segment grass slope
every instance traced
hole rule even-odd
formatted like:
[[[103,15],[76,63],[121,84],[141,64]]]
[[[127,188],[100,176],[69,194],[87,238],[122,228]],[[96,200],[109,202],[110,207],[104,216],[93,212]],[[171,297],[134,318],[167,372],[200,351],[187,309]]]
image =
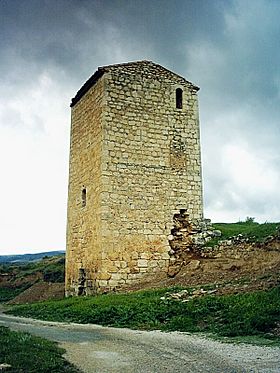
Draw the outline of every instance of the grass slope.
[[[0,338],[1,342],[0,347],[1,364],[5,363],[11,365],[11,368],[7,368],[7,371],[11,373],[48,373],[52,372],[59,373],[76,373],[80,372],[63,358],[62,355],[65,351],[62,349],[57,347],[55,343],[42,339],[38,337],[34,337],[27,333],[17,332],[10,331],[8,328],[0,327]]]
[[[6,302],[14,298],[25,290],[30,286],[26,284],[26,285],[21,286],[9,287],[0,287],[0,303],[2,302]]]
[[[244,222],[230,223],[213,223],[212,225],[214,229],[221,231],[222,235],[223,236],[213,239],[207,243],[207,246],[211,246],[217,244],[221,240],[227,240],[234,236],[241,234],[246,238],[247,238],[252,242],[264,242],[267,237],[275,235],[280,228],[280,223],[265,223],[261,224],[254,222],[252,218],[248,218],[248,220]]]
[[[125,327],[149,329],[174,330],[190,332],[209,332],[228,337],[260,335],[272,338],[268,335],[280,320],[280,287],[264,292],[259,292],[235,295],[219,296],[209,296],[193,299],[186,303],[176,300],[160,299],[167,293],[176,289],[149,290],[125,294],[111,294],[80,298],[70,298],[59,301],[51,301],[15,307],[9,312],[15,315],[33,317],[47,320],[64,321],[69,321],[81,323],[94,323],[119,327]]]
[[[226,239],[237,234],[241,234],[251,239],[255,242],[261,242],[267,238],[267,237],[275,234],[278,228],[280,228],[280,223],[266,223],[260,224],[256,222],[250,222],[227,223],[217,223],[213,224],[214,228],[222,231],[222,237]]]
[[[64,282],[65,270],[65,258],[63,254],[55,257],[46,257],[40,261],[21,264],[0,264],[0,276],[7,276],[10,278],[8,281],[0,283],[0,302],[6,302],[14,298],[19,294],[31,286],[36,282],[40,280],[43,280],[47,282]]]

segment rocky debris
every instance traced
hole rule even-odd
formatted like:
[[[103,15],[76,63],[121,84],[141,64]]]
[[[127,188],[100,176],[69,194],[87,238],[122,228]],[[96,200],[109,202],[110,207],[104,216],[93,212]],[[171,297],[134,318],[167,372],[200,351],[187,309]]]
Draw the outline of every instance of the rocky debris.
[[[280,228],[278,228],[275,234],[269,236],[265,238],[264,242],[256,242],[256,238],[257,237],[253,236],[249,238],[243,235],[244,234],[239,234],[235,236],[230,237],[227,239],[218,241],[218,244],[214,246],[214,250],[218,245],[218,247],[239,246],[245,245],[246,246],[251,245],[252,248],[260,247],[269,249],[269,248],[271,244],[273,245],[273,249],[275,249],[275,247],[274,243],[277,242],[279,243],[280,237]],[[279,249],[279,244],[278,247]]]
[[[0,363],[0,371],[4,371],[12,367],[11,365],[6,363],[2,363],[1,365]]]
[[[196,270],[200,267],[201,261],[196,259],[197,260],[192,260],[186,265],[186,269],[191,271],[195,271]]]
[[[243,234],[239,234],[236,236],[229,237],[227,240],[220,240],[218,243],[218,245],[224,245],[228,246],[237,245],[245,243],[253,242],[255,238],[256,237],[251,237],[249,240],[249,238],[242,235]]]
[[[198,289],[188,290],[185,289],[175,293],[169,293],[159,299],[164,300],[176,300],[184,302],[187,302],[195,298],[201,297],[206,295],[210,295],[215,293],[219,290],[217,289],[205,290],[202,288]]]
[[[247,260],[252,254],[257,255],[260,251],[264,252],[273,251],[280,251],[280,239],[278,235],[272,236],[267,237],[263,243],[259,242],[252,242],[252,238],[249,239],[241,234],[231,237],[227,240],[219,241],[218,244],[212,247],[204,247],[200,250],[200,254],[201,258],[210,259],[220,258],[222,257],[234,259],[240,259]]]
[[[176,276],[180,271],[183,264],[178,261],[174,263],[175,264],[168,267],[168,273],[167,271],[168,276],[172,278]]]
[[[199,221],[190,220],[187,210],[181,209],[179,213],[174,215],[173,222],[174,222],[174,226],[169,237],[169,242],[170,248],[169,252],[170,258],[170,265],[168,271],[168,277],[175,277],[180,271],[183,266],[189,265],[190,261],[190,254],[196,257],[196,256],[200,257],[201,248],[212,238],[221,236],[221,231],[212,229],[211,221],[210,219],[206,219]],[[198,268],[199,263],[192,263],[194,267]]]
[[[280,226],[274,236],[268,236],[265,240],[263,245],[261,246],[265,246],[265,247],[267,251],[273,250],[280,251]],[[257,244],[256,246],[258,246]]]
[[[196,221],[190,220],[187,210],[181,209],[179,213],[173,216],[174,226],[169,237],[169,242],[170,248],[169,252],[170,258],[170,264],[168,272],[168,277],[174,277],[184,268],[192,267],[188,264],[194,260],[223,258],[230,259],[242,259],[247,260],[251,254],[257,254],[259,250],[266,251],[280,251],[280,227],[275,235],[267,237],[263,243],[255,242],[256,237],[247,237],[242,234],[230,237],[225,240],[220,240],[215,246],[206,246],[207,242],[214,238],[221,237],[221,231],[213,229],[210,218],[202,221]],[[197,264],[192,270],[195,270],[200,266]],[[238,266],[229,270],[238,269]]]
[[[193,251],[194,248],[200,248],[213,238],[220,237],[221,235],[221,231],[213,229],[210,219],[198,220],[190,220],[189,215],[186,209],[181,209],[179,213],[174,215],[173,222],[174,222],[174,226],[169,237],[170,251],[171,255],[179,251],[185,250],[189,251]]]

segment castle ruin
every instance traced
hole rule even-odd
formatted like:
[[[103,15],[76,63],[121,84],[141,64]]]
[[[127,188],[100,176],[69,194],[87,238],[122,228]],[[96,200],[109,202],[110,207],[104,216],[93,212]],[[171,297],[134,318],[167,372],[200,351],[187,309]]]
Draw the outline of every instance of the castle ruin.
[[[66,295],[92,294],[120,288],[142,280],[148,276],[155,276],[159,273],[166,273],[174,260],[170,236],[174,226],[174,216],[187,211],[190,221],[202,222],[203,216],[201,167],[197,87],[182,77],[149,60],[100,67],[81,88],[72,100],[70,161],[67,232],[66,273]]]

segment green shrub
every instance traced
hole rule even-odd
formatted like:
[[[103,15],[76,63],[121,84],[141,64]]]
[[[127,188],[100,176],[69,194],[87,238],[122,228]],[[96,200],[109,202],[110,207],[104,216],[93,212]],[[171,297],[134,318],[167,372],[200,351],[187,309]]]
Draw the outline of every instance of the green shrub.
[[[29,286],[29,284],[24,284],[16,287],[10,286],[12,287],[0,287],[0,303],[2,302],[6,302],[14,298],[23,291],[27,289]]]
[[[56,265],[50,265],[43,270],[43,280],[47,282],[53,282],[51,283],[60,282],[64,282],[65,275],[64,268],[60,268]]]

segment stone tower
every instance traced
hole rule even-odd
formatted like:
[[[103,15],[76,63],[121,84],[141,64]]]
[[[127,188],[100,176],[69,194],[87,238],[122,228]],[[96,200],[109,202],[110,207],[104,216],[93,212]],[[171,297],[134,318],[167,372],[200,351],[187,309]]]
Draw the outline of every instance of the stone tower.
[[[113,290],[141,280],[145,276],[153,276],[167,272],[170,261],[170,250],[169,239],[173,224],[173,216],[183,209],[187,211],[191,220],[199,220],[203,219],[201,167],[197,92],[199,88],[180,76],[151,61],[141,61],[100,67],[81,88],[71,102],[72,114],[67,234],[66,273],[66,295],[78,295]]]

